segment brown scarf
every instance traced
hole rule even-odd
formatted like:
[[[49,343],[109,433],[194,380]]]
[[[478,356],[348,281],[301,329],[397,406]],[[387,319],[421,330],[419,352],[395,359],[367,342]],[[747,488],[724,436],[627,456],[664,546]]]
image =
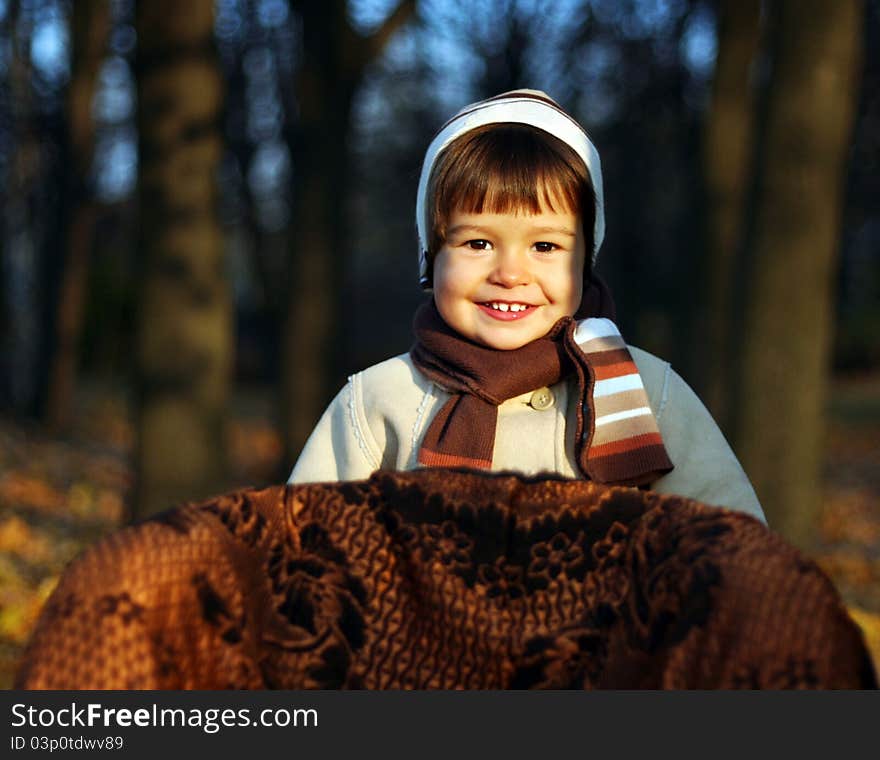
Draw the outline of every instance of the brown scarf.
[[[577,405],[575,452],[577,464],[584,476],[597,482],[626,485],[644,485],[673,469],[634,363],[612,320],[615,310],[608,288],[596,277],[592,278],[576,317],[587,319],[579,324],[572,316],[558,320],[546,335],[514,350],[496,350],[465,339],[445,323],[432,300],[418,308],[414,322],[416,341],[410,353],[416,367],[427,377],[453,394],[431,421],[419,451],[418,462],[426,466],[462,466],[489,470],[492,465],[498,406],[506,400],[541,387],[553,385],[574,372],[581,402]]]

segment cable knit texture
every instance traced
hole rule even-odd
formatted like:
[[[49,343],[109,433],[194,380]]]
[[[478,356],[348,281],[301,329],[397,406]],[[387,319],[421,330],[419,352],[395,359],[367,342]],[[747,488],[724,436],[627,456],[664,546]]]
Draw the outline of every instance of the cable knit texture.
[[[173,510],[109,536],[72,562],[45,606],[17,676],[16,687],[56,689],[387,688],[455,689],[557,688],[872,688],[877,683],[863,640],[825,574],[753,517],[672,496],[581,481],[428,469],[405,473],[379,472],[366,481],[243,490]]]

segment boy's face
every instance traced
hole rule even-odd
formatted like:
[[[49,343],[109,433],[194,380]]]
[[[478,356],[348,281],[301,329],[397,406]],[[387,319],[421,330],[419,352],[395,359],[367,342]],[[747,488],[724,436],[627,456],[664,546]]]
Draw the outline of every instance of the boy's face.
[[[447,324],[463,336],[488,347],[505,350],[515,349],[545,335],[559,318],[573,315],[581,301],[585,260],[585,243],[579,216],[573,212],[557,213],[544,207],[538,215],[523,211],[516,213],[454,213],[450,216],[445,243],[436,256],[433,267],[434,300],[441,315]]]

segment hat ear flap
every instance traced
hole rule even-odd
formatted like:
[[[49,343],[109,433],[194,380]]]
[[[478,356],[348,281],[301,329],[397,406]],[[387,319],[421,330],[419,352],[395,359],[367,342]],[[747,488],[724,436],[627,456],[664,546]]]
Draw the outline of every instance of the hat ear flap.
[[[428,252],[424,250],[421,250],[420,255],[420,272],[419,283],[423,291],[431,291],[433,286],[432,279],[432,267],[429,267],[428,262]]]

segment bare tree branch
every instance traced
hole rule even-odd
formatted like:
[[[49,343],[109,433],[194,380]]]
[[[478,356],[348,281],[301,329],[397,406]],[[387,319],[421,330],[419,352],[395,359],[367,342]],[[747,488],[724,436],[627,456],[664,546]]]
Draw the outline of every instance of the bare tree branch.
[[[414,14],[416,7],[416,0],[402,0],[400,2],[377,30],[373,34],[366,38],[366,52],[368,61],[377,58],[381,55],[391,38]]]

